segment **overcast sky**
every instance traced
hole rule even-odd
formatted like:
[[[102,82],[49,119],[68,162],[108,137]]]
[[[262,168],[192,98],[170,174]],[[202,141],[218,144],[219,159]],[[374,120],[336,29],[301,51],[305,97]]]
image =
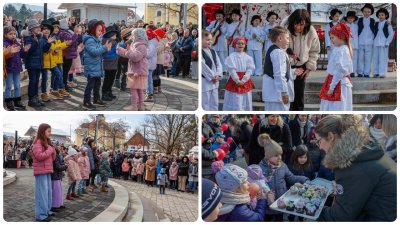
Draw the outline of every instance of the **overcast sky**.
[[[30,126],[38,126],[42,123],[46,123],[50,125],[54,128],[64,130],[68,135],[71,130],[71,136],[72,140],[75,140],[75,136],[74,131],[84,119],[88,119],[90,117],[85,114],[69,114],[56,113],[52,114],[30,114],[28,120],[21,119],[21,114],[13,115],[9,115],[5,116],[4,120],[3,129],[4,132],[13,132],[18,131],[19,136],[23,136]],[[121,119],[125,120],[129,124],[131,128],[131,132],[143,122],[145,118],[145,115],[132,115],[110,114],[105,114],[106,121],[109,122]]]

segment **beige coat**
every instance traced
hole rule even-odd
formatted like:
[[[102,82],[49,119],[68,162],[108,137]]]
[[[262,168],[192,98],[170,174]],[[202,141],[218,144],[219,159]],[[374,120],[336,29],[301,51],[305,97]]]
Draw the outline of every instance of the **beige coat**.
[[[167,40],[166,39],[162,39],[160,40],[159,40],[157,48],[157,64],[165,65],[164,64],[164,55],[165,47],[167,43]]]
[[[149,159],[146,162],[146,171],[145,180],[148,181],[155,181],[155,171],[156,167],[155,160]]]

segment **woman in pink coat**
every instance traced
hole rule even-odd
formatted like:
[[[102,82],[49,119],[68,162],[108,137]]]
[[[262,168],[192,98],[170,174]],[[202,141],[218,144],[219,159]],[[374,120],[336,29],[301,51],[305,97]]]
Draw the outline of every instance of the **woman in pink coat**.
[[[67,196],[66,200],[75,200],[72,198],[79,198],[79,197],[75,192],[76,182],[82,179],[77,161],[78,161],[78,157],[77,152],[75,149],[70,146],[68,150],[68,155],[65,160],[66,160],[66,164],[68,164],[67,174],[69,187],[68,189]]]
[[[52,190],[51,175],[53,172],[53,161],[56,157],[56,153],[52,145],[50,140],[51,134],[51,129],[50,125],[44,123],[39,126],[35,141],[32,147],[32,151],[33,165],[35,180],[35,217],[36,221],[45,221],[47,222],[51,220],[50,217],[52,214],[51,210],[52,202]]]
[[[136,166],[137,180],[140,183],[144,182],[143,181],[143,177],[145,165],[144,166],[143,160],[141,157],[138,161],[137,168]]]
[[[83,194],[87,194],[86,189],[86,183],[89,178],[90,170],[90,166],[89,159],[87,155],[87,149],[86,147],[82,147],[80,152],[78,154],[78,162],[77,162],[79,167],[80,173],[82,179],[80,181],[78,185],[78,196],[82,196]]]
[[[129,59],[128,65],[127,78],[127,83],[130,89],[131,93],[131,105],[124,107],[124,110],[129,111],[144,111],[144,92],[147,88],[148,82],[147,78],[149,65],[147,58],[147,36],[145,30],[141,28],[137,28],[133,31],[130,39],[134,42],[126,49],[117,46],[117,54],[121,56]]]

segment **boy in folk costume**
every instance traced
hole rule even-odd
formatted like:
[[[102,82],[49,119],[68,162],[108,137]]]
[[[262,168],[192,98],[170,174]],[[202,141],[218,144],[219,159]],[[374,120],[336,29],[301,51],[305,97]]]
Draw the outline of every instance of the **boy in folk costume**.
[[[225,59],[227,56],[227,43],[225,33],[226,35],[228,23],[227,25],[224,20],[225,15],[223,11],[224,10],[216,10],[214,14],[215,20],[216,21],[212,21],[208,27],[206,27],[206,30],[212,33],[213,37],[214,37],[215,34],[213,34],[218,28],[220,35],[217,40],[216,38],[216,43],[213,43],[211,48],[216,51],[221,61]],[[226,72],[225,66],[223,65],[222,64],[223,70],[223,72]]]
[[[340,16],[342,13],[342,11],[341,11],[336,8],[335,8],[330,11],[330,15],[329,19],[332,21],[327,25],[326,26],[324,30],[325,32],[325,45],[327,50],[328,58],[329,61],[330,57],[330,56],[332,52],[332,48],[334,47],[331,43],[330,36],[328,35],[331,28],[339,23],[340,17]]]
[[[245,33],[245,36],[249,41],[247,48],[247,54],[250,55],[255,63],[255,68],[256,68],[253,74],[252,75],[256,76],[260,76],[262,73],[262,55],[263,43],[265,38],[265,34],[263,29],[264,28],[260,27],[261,21],[261,17],[258,15],[254,15],[251,20],[251,24],[252,24]]]
[[[376,16],[379,20],[379,21],[375,23],[374,32],[374,36],[375,36],[374,40],[373,61],[373,73],[375,78],[379,77],[383,79],[386,75],[388,66],[388,48],[393,39],[394,34],[392,26],[388,24],[387,20],[389,17],[389,13],[386,8],[382,8],[377,11]]]
[[[364,16],[358,20],[358,33],[359,37],[358,60],[358,77],[369,77],[371,70],[372,52],[374,40],[374,34],[375,20],[370,17],[374,12],[374,8],[372,4],[366,3],[361,10]]]
[[[235,48],[233,46],[233,40],[234,40],[239,37],[243,37],[245,33],[245,25],[242,20],[241,21],[242,16],[239,9],[233,9],[231,13],[232,23],[228,25],[227,24],[227,29],[225,37],[226,37],[228,46],[228,55],[233,54],[231,53],[235,52]]]
[[[265,111],[289,111],[290,107],[290,102],[292,102],[294,98],[294,89],[293,76],[289,58],[286,53],[289,43],[289,31],[281,26],[278,26],[270,30],[269,37],[273,44],[266,53],[264,67],[264,71],[262,91],[263,100],[265,103]]]
[[[352,36],[351,41],[353,57],[352,56],[353,64],[353,71],[350,75],[351,77],[355,77],[355,72],[357,71],[358,59],[358,26],[357,22],[358,18],[355,11],[348,11],[346,17],[344,17],[344,21],[346,21],[346,26],[347,24],[350,28],[350,29]]]
[[[218,94],[219,80],[222,80],[223,74],[222,65],[216,51],[210,48],[212,43],[212,35],[207,31],[203,31],[202,34],[202,95],[202,106],[204,110],[213,111],[218,111]]]
[[[266,19],[268,23],[265,25],[264,30],[265,35],[264,50],[265,54],[267,52],[269,48],[272,44],[272,43],[268,36],[271,29],[275,27],[277,25],[276,22],[276,21],[278,18],[279,17],[278,14],[272,11],[270,11],[267,15]]]
[[[352,50],[350,41],[351,35],[350,28],[343,23],[339,23],[339,24],[331,28],[329,34],[331,37],[332,44],[336,46],[332,50],[332,54],[327,67],[328,76],[325,81],[325,82],[321,88],[320,95],[321,100],[320,111],[352,111],[353,108],[352,103],[352,82],[349,75],[353,72],[352,58]]]
[[[225,61],[229,76],[228,82],[226,83],[224,100],[223,107],[223,111],[252,111],[252,90],[256,87],[251,79],[251,76],[255,70],[255,66],[253,60],[250,56],[246,54],[245,49],[248,40],[244,37],[240,37],[233,40],[233,46],[236,50],[235,52],[231,53]]]

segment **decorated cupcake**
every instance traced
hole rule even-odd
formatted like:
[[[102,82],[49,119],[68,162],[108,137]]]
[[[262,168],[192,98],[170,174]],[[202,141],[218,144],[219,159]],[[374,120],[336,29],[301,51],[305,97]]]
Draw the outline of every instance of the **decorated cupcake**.
[[[315,214],[317,210],[317,208],[312,204],[308,204],[305,206],[306,214],[310,216],[315,216]]]
[[[321,199],[317,198],[312,198],[311,201],[312,204],[316,206],[316,208],[319,208],[321,204]]]
[[[300,196],[301,195],[307,191],[307,190],[304,185],[301,185],[296,188],[298,188],[298,192]]]
[[[311,199],[314,195],[314,190],[313,189],[308,189],[304,194],[303,192],[302,197],[306,199]]]
[[[297,188],[301,186],[304,186],[300,183],[296,183],[292,186],[298,187]]]
[[[286,205],[286,210],[290,211],[294,211],[295,206],[293,201],[289,200]]]
[[[298,193],[298,188],[296,186],[292,186],[290,189],[290,193],[293,195],[297,195]]]
[[[286,205],[284,200],[282,199],[278,199],[277,204],[278,208],[282,209],[286,208]]]
[[[295,204],[295,208],[296,212],[302,214],[304,213],[305,203],[302,201],[300,201]]]

